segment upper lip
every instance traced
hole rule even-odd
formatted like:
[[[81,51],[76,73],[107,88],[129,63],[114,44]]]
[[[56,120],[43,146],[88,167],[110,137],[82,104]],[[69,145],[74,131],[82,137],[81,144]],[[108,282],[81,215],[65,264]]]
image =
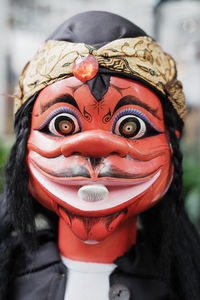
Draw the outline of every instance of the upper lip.
[[[129,180],[106,178],[95,180],[91,179],[77,178],[68,179],[64,178],[56,178],[49,175],[40,170],[34,165],[30,163],[30,169],[33,175],[42,186],[43,191],[49,191],[51,195],[56,198],[56,201],[63,206],[62,204],[65,203],[64,207],[65,207],[74,212],[75,211],[76,213],[86,211],[92,215],[94,212],[99,212],[109,214],[114,211],[127,207],[129,205],[129,201],[136,202],[139,197],[146,191],[149,190],[154,183],[160,175],[162,170],[160,168],[152,174],[142,179]],[[100,201],[96,202],[87,202],[87,205],[85,205],[85,201],[81,200],[77,197],[77,193],[80,187],[84,185],[90,185],[92,184],[102,184],[108,187],[109,192],[109,196],[107,200]]]
[[[158,171],[161,167],[162,166],[160,166],[151,172],[147,174],[132,174],[132,176],[127,177],[123,177],[121,173],[119,176],[111,177],[113,176],[106,176],[106,173],[104,174],[105,176],[99,176],[96,178],[90,177],[90,173],[80,174],[79,175],[73,174],[76,176],[62,176],[65,174],[61,173],[58,174],[52,171],[46,169],[37,164],[35,161],[31,160],[36,169],[41,172],[44,176],[49,178],[49,180],[54,181],[54,182],[66,185],[76,185],[78,186],[86,184],[101,184],[109,186],[132,185],[134,185],[142,183],[147,181],[153,177]]]

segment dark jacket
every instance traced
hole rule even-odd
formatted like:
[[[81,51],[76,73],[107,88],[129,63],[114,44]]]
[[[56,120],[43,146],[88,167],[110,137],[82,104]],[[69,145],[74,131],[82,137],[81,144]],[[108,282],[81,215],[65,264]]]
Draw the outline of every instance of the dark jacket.
[[[26,266],[21,266],[18,272],[10,291],[8,300],[63,300],[64,298],[67,276],[67,269],[62,262],[57,248],[53,240],[48,240],[41,245],[40,245],[36,253]],[[115,300],[167,300],[175,299],[171,293],[165,282],[160,280],[158,274],[155,270],[155,266],[149,253],[142,244],[134,246],[125,256],[121,257],[116,260],[117,267],[110,276],[110,291],[109,295],[110,299]]]

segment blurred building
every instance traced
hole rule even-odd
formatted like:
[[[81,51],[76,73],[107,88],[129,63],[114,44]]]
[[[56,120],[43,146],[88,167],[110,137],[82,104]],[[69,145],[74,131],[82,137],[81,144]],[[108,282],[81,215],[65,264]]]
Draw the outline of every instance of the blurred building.
[[[200,0],[160,0],[155,9],[155,33],[156,37],[160,42],[164,49],[174,57],[177,62],[178,72],[179,78],[183,84],[189,109],[189,113],[186,122],[185,138],[189,147],[193,148],[194,154],[200,163],[200,121],[199,123],[200,115],[200,91],[199,87],[200,83]]]

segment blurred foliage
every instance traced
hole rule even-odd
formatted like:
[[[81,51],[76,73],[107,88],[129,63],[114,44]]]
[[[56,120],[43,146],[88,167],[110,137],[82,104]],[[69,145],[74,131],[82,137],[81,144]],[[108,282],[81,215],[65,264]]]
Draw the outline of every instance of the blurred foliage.
[[[183,167],[183,193],[185,200],[185,206],[191,219],[199,231],[200,233],[200,167],[199,154],[197,150],[198,149],[194,147],[191,149],[184,149],[183,154],[184,154]]]
[[[183,165],[184,173],[183,177],[184,183],[184,196],[187,198],[191,192],[196,192],[200,194],[200,163],[197,162],[195,158],[191,156],[187,156],[184,158]]]
[[[9,147],[5,146],[0,140],[0,193],[1,193],[3,189],[4,179],[4,168],[8,157],[9,151]]]

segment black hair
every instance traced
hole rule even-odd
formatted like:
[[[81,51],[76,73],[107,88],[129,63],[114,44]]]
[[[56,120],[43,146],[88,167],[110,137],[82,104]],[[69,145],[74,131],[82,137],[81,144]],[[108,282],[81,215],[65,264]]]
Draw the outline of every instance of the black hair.
[[[46,209],[37,202],[33,198],[28,189],[28,183],[29,177],[26,162],[26,150],[27,141],[29,136],[33,105],[36,95],[21,107],[16,116],[14,130],[15,128],[16,140],[11,150],[5,170],[5,176],[6,182],[3,194],[0,197],[0,300],[6,300],[10,285],[20,265],[26,263],[37,247],[37,237],[35,219],[38,214],[43,215],[48,222],[54,234],[49,237],[56,240],[57,224],[57,215]],[[23,262],[19,261],[19,257],[23,257]]]
[[[184,207],[184,200],[182,196],[182,153],[180,149],[180,139],[175,132],[177,128],[180,130],[180,120],[177,116],[169,101],[162,101],[166,129],[169,133],[169,137],[173,150],[173,155],[174,173],[173,180],[166,194],[157,205],[148,211],[144,212],[141,216],[144,229],[145,239],[148,244],[152,247],[154,252],[157,256],[158,265],[161,272],[161,277],[169,283],[172,287],[177,299],[183,299],[187,300],[200,298],[200,287],[199,283],[200,279],[200,239],[196,229],[189,219]]]

